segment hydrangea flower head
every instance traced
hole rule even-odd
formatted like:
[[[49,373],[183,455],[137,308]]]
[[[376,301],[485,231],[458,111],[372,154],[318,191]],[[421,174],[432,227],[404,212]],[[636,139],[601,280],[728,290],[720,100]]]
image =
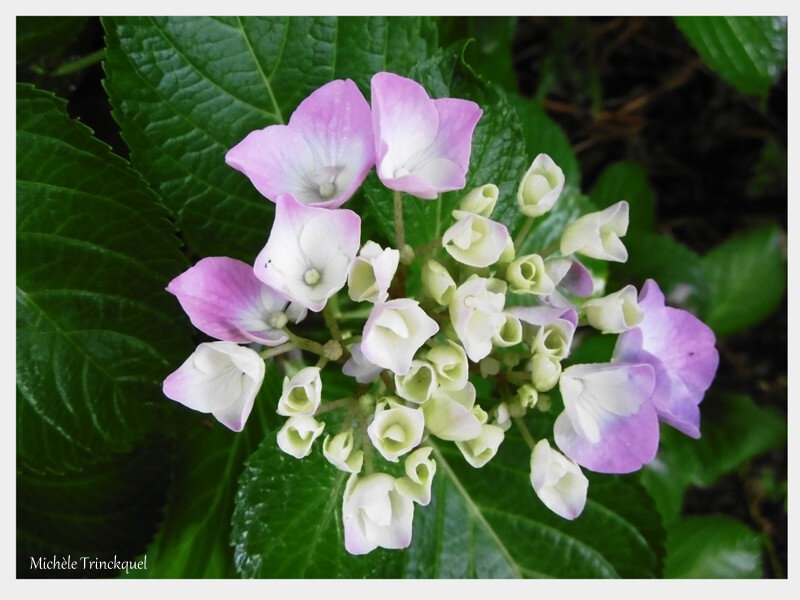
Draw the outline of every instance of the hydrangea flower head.
[[[226,162],[246,175],[262,195],[275,202],[281,194],[290,194],[302,203],[327,208],[337,208],[350,198],[363,181],[374,163],[374,148],[372,138],[372,115],[368,104],[354,82],[349,80],[333,80],[316,90],[300,104],[290,118],[288,125],[274,125],[250,133],[226,154]]]
[[[454,98],[431,99],[420,83],[388,72],[381,72],[373,76],[371,84],[372,111],[377,173],[379,178],[386,187],[426,199],[434,199],[442,192],[461,189],[466,185],[466,173],[469,163],[473,131],[483,111],[472,101]]]

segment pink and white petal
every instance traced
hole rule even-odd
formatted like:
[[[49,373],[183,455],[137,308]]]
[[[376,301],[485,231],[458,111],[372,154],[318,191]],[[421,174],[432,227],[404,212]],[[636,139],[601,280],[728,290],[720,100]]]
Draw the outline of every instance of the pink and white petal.
[[[225,159],[227,164],[245,174],[261,194],[275,202],[280,194],[291,194],[302,202],[311,202],[320,200],[309,176],[318,169],[314,154],[301,134],[287,126],[273,125],[261,130],[253,131],[227,153]]]
[[[324,268],[328,261],[338,254],[343,254],[351,260],[355,257],[360,245],[361,220],[355,212],[344,209],[331,210],[319,208],[311,208],[312,212],[307,213],[308,217],[302,229],[298,242],[303,253],[318,270]]]
[[[592,471],[604,473],[629,473],[639,469],[655,457],[659,441],[659,431],[657,414],[651,403],[643,402],[637,412],[629,416],[616,418],[605,423],[598,442],[593,443],[577,433],[570,418],[566,412],[561,413],[555,422],[554,429],[555,442],[562,451],[580,465]]]
[[[446,157],[439,157],[427,160],[422,164],[420,168],[414,170],[414,175],[428,183],[438,193],[455,190],[459,190],[465,187],[466,183],[465,175],[466,170],[457,163]]]
[[[433,143],[433,151],[436,157],[446,158],[458,165],[462,174],[466,173],[470,159],[473,131],[483,112],[479,105],[472,101],[454,98],[441,98],[433,101],[439,116],[439,125],[436,138]]]
[[[415,174],[404,175],[400,177],[380,176],[380,170],[379,175],[382,182],[387,188],[407,193],[421,199],[436,199],[438,196],[438,192],[434,186],[429,182],[423,178]]]
[[[507,312],[522,321],[531,325],[540,326],[551,324],[561,317],[565,312],[565,308],[561,307],[545,306],[541,306],[521,307],[510,307]]]
[[[387,72],[380,72],[373,76],[371,83],[372,115],[378,174],[381,180],[394,178],[396,169],[404,167],[409,158],[430,146],[436,137],[439,126],[439,115],[434,104],[423,87],[415,81]]]
[[[337,169],[337,194],[327,202],[316,202],[317,206],[335,208],[351,197],[374,164],[375,152],[372,124],[372,115],[369,105],[353,81],[348,79],[332,81],[316,90],[300,104],[290,118],[289,127],[298,132],[304,137],[316,159],[316,164]]]
[[[241,261],[226,257],[209,257],[201,260],[195,265],[172,280],[165,289],[174,294],[195,327],[210,336],[222,340],[243,343],[251,341],[245,325],[263,321],[264,309],[261,298],[264,285],[254,274],[251,266]]]
[[[261,385],[255,385],[251,382],[247,382],[248,389],[243,393],[241,398],[225,407],[212,411],[212,415],[221,423],[233,431],[237,432],[241,432],[252,410],[254,403],[255,397]],[[261,377],[263,381],[263,372]]]

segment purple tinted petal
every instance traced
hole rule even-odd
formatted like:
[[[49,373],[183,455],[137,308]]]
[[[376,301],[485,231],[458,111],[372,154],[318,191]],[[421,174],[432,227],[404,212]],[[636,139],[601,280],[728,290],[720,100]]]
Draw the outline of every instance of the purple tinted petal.
[[[316,206],[335,208],[351,197],[374,163],[374,150],[371,109],[355,83],[349,79],[331,81],[314,92],[301,103],[292,115],[288,126],[302,135],[314,156],[316,164],[325,169],[335,169],[337,194],[327,202],[315,202]]]
[[[653,459],[657,450],[659,439],[658,419],[655,409],[649,401],[644,401],[638,412],[626,417],[620,417],[607,423],[602,431],[600,440],[594,444],[577,434],[566,411],[557,418],[554,428],[554,435],[556,443],[562,451],[580,465],[590,470],[603,473],[629,473],[639,469]]]
[[[175,295],[194,326],[209,336],[222,340],[241,343],[257,341],[270,345],[275,345],[286,341],[286,337],[268,328],[267,321],[272,314],[283,310],[287,301],[274,293],[255,277],[252,267],[246,263],[227,257],[207,257],[171,281],[166,290]]]
[[[371,81],[372,114],[378,176],[382,181],[398,177],[395,172],[399,167],[403,166],[410,157],[428,148],[436,137],[439,127],[438,111],[422,86],[410,79],[386,72],[375,74]]]
[[[569,293],[579,297],[586,297],[592,294],[594,285],[591,274],[585,266],[577,260],[573,260],[570,269],[560,283]]]
[[[687,311],[664,306],[664,295],[653,280],[647,280],[640,294],[639,303],[644,315],[639,327],[622,334],[618,339],[614,355],[622,360],[647,362],[656,368],[657,387],[669,390],[669,395],[656,395],[654,402],[660,418],[691,437],[699,437],[699,411],[697,407],[714,378],[719,362],[719,356],[715,346],[715,336],[709,327]]]
[[[540,306],[524,307],[521,306],[509,308],[506,312],[516,317],[522,321],[531,325],[542,326],[552,323],[565,314],[566,310],[562,307]]]
[[[433,101],[439,116],[439,127],[436,138],[433,143],[431,151],[435,156],[448,159],[460,167],[462,178],[462,185],[451,189],[460,189],[464,187],[463,176],[469,165],[473,131],[482,114],[481,108],[474,102],[468,100],[453,98],[441,98]]]
[[[227,153],[225,159],[227,164],[245,174],[260,193],[274,202],[280,194],[291,194],[302,202],[312,202],[319,199],[309,185],[309,174],[317,169],[315,158],[308,144],[301,134],[287,126],[276,125],[260,130],[253,131]]]

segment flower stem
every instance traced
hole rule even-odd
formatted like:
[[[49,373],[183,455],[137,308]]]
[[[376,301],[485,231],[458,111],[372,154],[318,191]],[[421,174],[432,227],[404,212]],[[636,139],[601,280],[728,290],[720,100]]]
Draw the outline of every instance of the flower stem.
[[[260,356],[265,359],[268,359],[285,353],[295,349],[297,347],[291,342],[287,342],[282,344],[265,350],[260,353]]]
[[[400,253],[401,259],[399,262],[397,272],[397,287],[401,296],[405,296],[406,267],[402,259],[404,254],[405,244],[404,225],[403,216],[402,193],[396,189],[393,196],[394,214],[395,240],[397,249]]]
[[[528,217],[522,227],[517,234],[514,239],[514,247],[518,250],[521,245],[524,241],[533,225],[535,218],[533,217]]]
[[[405,245],[404,232],[404,227],[402,201],[402,192],[395,190],[393,198],[394,202],[394,216],[395,238],[397,248],[401,253]]]
[[[430,242],[424,244],[415,250],[415,256],[419,256],[427,253],[436,250],[442,246],[442,238],[441,236]]]
[[[323,345],[312,340],[298,336],[286,329],[283,329],[284,333],[288,336],[291,343],[295,345],[298,349],[314,353],[320,356],[325,356],[325,351]]]
[[[332,337],[334,339],[340,344],[343,354],[343,359],[346,360],[349,358],[349,354],[345,345],[342,334],[332,307],[330,303],[327,302],[323,310],[323,317],[326,325],[329,330]]]
[[[347,397],[332,401],[324,404],[318,408],[314,415],[315,416],[330,411],[342,408],[346,406],[351,407],[354,399],[350,397]]]
[[[521,417],[514,416],[512,419],[522,435],[525,441],[531,450],[533,450],[536,444],[536,440],[532,436],[526,425]]]

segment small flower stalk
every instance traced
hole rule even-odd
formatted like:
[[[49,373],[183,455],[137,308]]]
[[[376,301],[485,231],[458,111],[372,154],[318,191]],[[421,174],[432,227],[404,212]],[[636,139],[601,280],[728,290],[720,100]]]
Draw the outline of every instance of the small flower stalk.
[[[690,312],[668,306],[656,281],[609,291],[593,260],[625,262],[629,209],[625,200],[568,221],[560,212],[562,230],[540,245],[532,220],[560,209],[565,173],[548,155],[538,154],[516,183],[467,180],[474,132],[484,111],[475,103],[463,98],[435,98],[418,82],[386,71],[373,76],[368,102],[351,80],[336,80],[322,86],[299,104],[288,123],[253,131],[227,153],[226,160],[275,205],[275,216],[261,252],[249,263],[226,257],[205,257],[166,286],[198,330],[217,341],[203,342],[163,383],[164,396],[204,415],[205,423],[241,432],[252,411],[273,411],[285,420],[276,435],[264,442],[274,451],[348,476],[341,499],[343,544],[347,552],[360,556],[379,548],[399,550],[412,544],[414,510],[430,510],[438,498],[436,480],[463,469],[482,469],[498,455],[530,472],[531,496],[564,520],[584,519],[589,485],[584,469],[600,473],[631,473],[654,460],[663,422],[694,438],[700,435],[700,404],[715,375],[719,359],[713,332]],[[362,216],[341,206],[352,197],[373,167],[384,188],[385,209],[375,214],[395,214],[394,235],[362,236]],[[420,203],[457,190],[443,198],[434,238],[413,249],[404,242],[403,202]],[[617,337],[610,361],[577,365],[573,351],[590,333]],[[283,388],[273,397],[258,393],[265,379]],[[564,411],[541,422],[560,405]],[[488,486],[494,469],[485,469]]]

